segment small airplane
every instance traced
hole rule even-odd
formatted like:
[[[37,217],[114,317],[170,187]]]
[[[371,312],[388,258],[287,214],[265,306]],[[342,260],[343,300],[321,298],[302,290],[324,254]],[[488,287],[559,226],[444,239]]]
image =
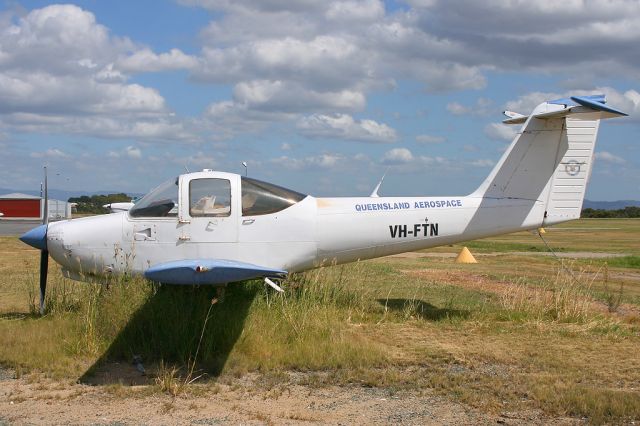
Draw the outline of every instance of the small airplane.
[[[318,198],[241,175],[208,170],[183,174],[158,186],[125,212],[57,222],[44,224],[23,234],[21,241],[41,250],[40,301],[43,310],[49,255],[60,264],[65,277],[86,281],[110,274],[135,274],[165,284],[224,286],[228,283],[261,278],[277,290],[282,290],[273,280],[284,278],[289,273],[307,270],[329,263],[346,263],[524,230],[531,230],[579,218],[593,162],[593,156],[600,120],[628,115],[606,105],[604,95],[572,97],[540,103],[529,116],[505,111],[507,124],[523,124],[512,143],[484,182],[471,195],[438,197],[379,197],[376,188],[370,197]]]

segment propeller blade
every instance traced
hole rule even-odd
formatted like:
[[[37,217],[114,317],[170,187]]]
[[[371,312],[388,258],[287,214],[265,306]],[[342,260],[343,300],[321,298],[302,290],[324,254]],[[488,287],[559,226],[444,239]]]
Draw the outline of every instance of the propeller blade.
[[[40,314],[44,316],[46,286],[48,271],[48,262],[47,235],[49,219],[48,204],[48,180],[47,167],[45,164],[44,169],[44,189],[43,212],[43,217],[42,221],[44,229],[44,246],[41,251],[40,262]]]
[[[49,221],[48,214],[48,182],[47,171],[47,167],[46,165],[43,167],[44,171],[44,191],[43,208],[42,210],[43,214],[42,223],[43,225],[47,225]]]
[[[44,316],[45,300],[45,296],[47,279],[48,267],[48,252],[46,249],[41,251],[40,262],[40,314]]]

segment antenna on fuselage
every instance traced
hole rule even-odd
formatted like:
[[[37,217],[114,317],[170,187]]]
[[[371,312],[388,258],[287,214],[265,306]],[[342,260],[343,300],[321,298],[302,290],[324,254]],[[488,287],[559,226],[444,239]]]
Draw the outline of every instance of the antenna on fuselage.
[[[190,171],[185,163],[184,167],[187,173],[190,173]]]
[[[244,165],[245,171],[245,176],[249,175],[248,174],[248,167],[246,162],[244,160],[242,163],[243,167]]]
[[[389,169],[387,167],[387,169],[374,189],[370,195],[370,197],[376,198],[380,197],[379,196],[378,192],[384,180]]]

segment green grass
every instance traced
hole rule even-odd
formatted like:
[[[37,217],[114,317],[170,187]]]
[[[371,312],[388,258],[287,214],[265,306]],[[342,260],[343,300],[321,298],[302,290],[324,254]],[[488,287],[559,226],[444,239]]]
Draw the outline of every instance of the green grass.
[[[532,239],[531,243],[504,242],[496,241],[480,240],[470,241],[463,244],[470,249],[481,252],[547,252],[548,250],[541,241]],[[567,250],[561,247],[554,247],[554,251],[565,251]]]
[[[607,260],[608,265],[612,267],[629,268],[636,269],[640,269],[640,256],[623,256],[625,257],[620,257],[608,259]]]

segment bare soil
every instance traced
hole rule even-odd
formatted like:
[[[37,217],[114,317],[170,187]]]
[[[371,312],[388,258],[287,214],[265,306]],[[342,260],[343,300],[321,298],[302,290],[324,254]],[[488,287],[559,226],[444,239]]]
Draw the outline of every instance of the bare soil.
[[[0,376],[0,424],[87,424],[102,425],[125,424],[197,424],[204,425],[227,424],[304,424],[312,423],[329,424],[523,424],[578,424],[579,420],[568,418],[551,418],[538,411],[506,412],[491,415],[423,390],[395,392],[390,389],[356,386],[312,386],[295,383],[302,373],[290,373],[291,380],[274,385],[258,374],[250,374],[220,383],[205,385],[194,385],[186,392],[176,397],[151,391],[149,386],[96,386],[59,382],[42,378],[15,378],[5,369]]]

